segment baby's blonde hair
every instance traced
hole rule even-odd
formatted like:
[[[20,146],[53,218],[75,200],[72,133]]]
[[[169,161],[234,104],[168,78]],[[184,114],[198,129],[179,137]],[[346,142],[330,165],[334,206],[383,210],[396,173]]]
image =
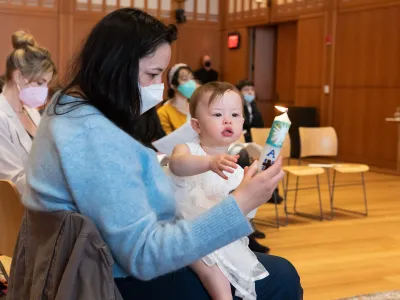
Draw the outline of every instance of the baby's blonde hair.
[[[25,76],[28,80],[32,81],[43,74],[43,73],[52,71],[54,76],[56,72],[56,68],[54,63],[51,58],[50,52],[45,48],[39,46],[32,35],[24,31],[16,31],[11,38],[12,45],[14,49],[6,59],[6,66],[5,81],[11,81],[14,70],[20,70],[23,76]]]
[[[242,102],[242,107],[244,104],[244,100],[242,95],[240,91],[233,85],[229,83],[225,82],[210,82],[196,89],[189,101],[190,105],[189,105],[191,117],[195,117],[196,109],[200,100],[204,97],[208,97],[208,105],[212,105],[212,102],[220,98],[227,92],[232,91],[238,94]]]

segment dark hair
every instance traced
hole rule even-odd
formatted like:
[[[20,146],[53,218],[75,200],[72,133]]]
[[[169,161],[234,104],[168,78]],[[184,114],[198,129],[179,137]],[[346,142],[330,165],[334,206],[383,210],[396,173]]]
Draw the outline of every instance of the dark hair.
[[[173,98],[175,95],[175,91],[172,87],[171,84],[172,84],[177,87],[179,84],[178,80],[179,78],[179,74],[181,70],[186,70],[193,74],[193,73],[192,69],[188,66],[183,66],[179,68],[178,68],[172,77],[171,83],[170,85],[169,71],[170,71],[169,69],[167,74],[168,74],[167,78],[168,84],[168,98]]]
[[[244,105],[244,100],[242,95],[238,89],[233,85],[229,83],[225,82],[218,82],[210,82],[203,85],[196,89],[190,99],[189,106],[191,116],[195,118],[195,113],[199,102],[203,97],[208,96],[208,105],[212,105],[212,102],[220,98],[227,92],[232,91],[237,93],[240,97],[242,101],[242,105]]]
[[[236,85],[236,87],[239,91],[246,86],[253,86],[254,88],[254,82],[246,79],[244,80],[239,81]]]
[[[140,142],[145,146],[157,151],[151,143],[165,136],[166,134],[161,125],[157,112],[157,108],[154,107],[149,110],[140,116],[135,124],[134,129],[134,135],[133,133],[134,138]]]
[[[5,75],[1,75],[3,76],[0,76],[0,93],[1,93],[3,88],[5,84]]]
[[[72,78],[55,100],[54,113],[58,115],[67,113],[80,106],[88,104],[94,106],[116,125],[133,137],[135,124],[140,115],[141,105],[141,98],[138,84],[139,80],[139,60],[154,53],[159,46],[167,43],[170,44],[177,39],[177,28],[173,25],[167,26],[157,19],[140,10],[131,8],[124,8],[115,11],[104,17],[92,30],[77,57],[72,64],[70,74]],[[61,106],[66,104],[61,101],[64,94],[78,94],[82,99],[76,101],[65,110],[56,110]]]

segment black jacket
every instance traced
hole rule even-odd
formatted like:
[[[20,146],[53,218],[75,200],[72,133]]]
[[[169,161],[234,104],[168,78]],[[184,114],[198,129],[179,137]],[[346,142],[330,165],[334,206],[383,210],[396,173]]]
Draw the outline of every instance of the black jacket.
[[[218,80],[218,72],[212,69],[209,71],[208,71],[203,68],[200,69],[194,72],[194,74],[195,78],[203,84],[205,84],[209,82],[216,81]]]
[[[246,143],[247,142],[252,142],[251,134],[250,129],[253,128],[263,128],[264,126],[264,122],[260,111],[259,110],[255,101],[254,101],[250,103],[252,110],[252,120],[250,123],[250,114],[246,103],[244,106],[244,114],[245,122],[244,120],[243,130],[244,130],[248,131],[244,135]]]

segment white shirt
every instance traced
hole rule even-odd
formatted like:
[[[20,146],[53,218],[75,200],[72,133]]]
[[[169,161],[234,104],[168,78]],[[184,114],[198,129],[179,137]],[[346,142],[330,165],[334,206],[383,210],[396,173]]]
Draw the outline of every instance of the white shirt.
[[[28,154],[32,145],[32,140],[25,129],[12,108],[5,98],[3,94],[0,94],[0,180],[9,180],[15,183],[20,193],[22,194],[25,188],[25,174],[24,167],[28,157]],[[25,109],[36,126],[38,126],[41,118],[39,112],[35,109],[25,107]]]

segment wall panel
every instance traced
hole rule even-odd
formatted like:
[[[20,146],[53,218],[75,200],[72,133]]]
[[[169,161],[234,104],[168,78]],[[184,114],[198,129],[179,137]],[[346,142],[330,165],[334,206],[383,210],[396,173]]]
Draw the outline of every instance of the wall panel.
[[[394,168],[397,157],[397,128],[393,124],[385,122],[385,118],[391,116],[400,104],[400,39],[398,33],[400,29],[400,5],[391,7],[381,7],[339,12],[337,23],[337,43],[335,57],[335,72],[334,76],[335,88],[333,103],[333,126],[337,129],[340,140],[340,154],[343,158],[360,161],[384,168]]]
[[[172,0],[62,0],[33,0],[25,1],[26,5],[22,5],[23,1],[11,0],[0,0],[0,41],[7,41],[0,49],[0,60],[4,61],[5,57],[11,50],[10,37],[13,32],[19,29],[25,29],[29,31],[35,36],[39,43],[50,50],[62,76],[64,75],[67,69],[67,65],[74,53],[79,50],[87,35],[96,23],[106,14],[120,7],[134,7],[147,10],[147,12],[162,19],[166,23],[174,23],[175,9],[181,7],[185,8],[188,19],[186,23],[178,25],[179,29],[179,39],[177,43],[179,47],[173,45],[171,64],[180,61],[187,63],[194,68],[200,67],[200,57],[205,54],[211,54],[215,68],[220,72],[221,38],[220,25],[219,21],[222,2],[218,0],[195,0],[187,1],[181,5]],[[4,62],[0,67],[0,73],[4,72]]]
[[[207,54],[211,56],[212,60],[213,68],[219,72],[221,69],[220,50],[221,32],[219,27],[210,27],[190,26],[189,24],[179,25],[179,32],[178,39],[176,43],[176,47],[177,55],[176,59],[180,62],[186,63],[195,70],[201,66],[201,57]]]
[[[41,11],[37,13],[33,10],[29,15],[14,9],[11,14],[10,11],[3,11],[0,7],[0,41],[2,41],[0,49],[0,74],[3,74],[5,70],[5,60],[8,54],[12,51],[11,36],[16,30],[25,30],[33,34],[39,44],[40,45],[47,48],[51,51],[54,62],[58,62],[59,57],[58,52],[58,15],[54,12],[45,12]]]
[[[230,30],[222,31],[222,49],[221,51],[223,59],[221,79],[228,82],[234,84],[240,80],[248,76],[249,58],[249,43],[248,28],[233,28]],[[232,31],[238,31],[241,35],[241,45],[240,49],[234,50],[228,50],[227,45],[228,33]]]
[[[321,106],[321,100],[323,61],[324,21],[324,17],[317,17],[315,18],[301,19],[298,21],[297,42],[296,75],[296,89],[295,104],[298,106],[315,106],[319,115],[322,113],[319,110]]]
[[[296,51],[297,47],[297,22],[286,23],[278,24],[277,29],[276,59],[276,86],[275,90],[277,95],[277,100],[285,105],[289,104],[292,105],[295,99],[296,71],[296,65],[297,55]]]

